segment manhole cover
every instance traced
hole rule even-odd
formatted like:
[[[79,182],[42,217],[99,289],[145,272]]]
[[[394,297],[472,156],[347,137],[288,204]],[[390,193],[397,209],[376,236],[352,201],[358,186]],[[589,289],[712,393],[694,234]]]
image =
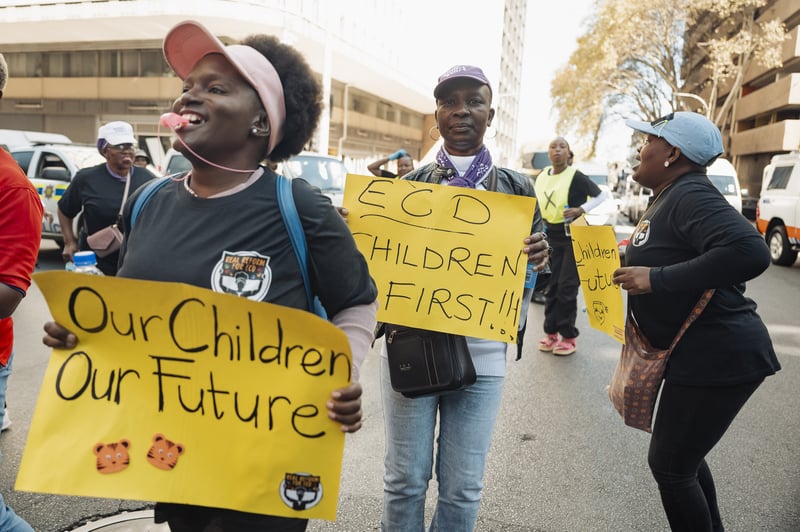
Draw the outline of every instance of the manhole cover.
[[[72,530],[72,532],[169,532],[169,527],[165,524],[154,524],[153,510],[140,510],[142,511],[125,512],[112,516],[106,517],[96,521],[86,524]]]

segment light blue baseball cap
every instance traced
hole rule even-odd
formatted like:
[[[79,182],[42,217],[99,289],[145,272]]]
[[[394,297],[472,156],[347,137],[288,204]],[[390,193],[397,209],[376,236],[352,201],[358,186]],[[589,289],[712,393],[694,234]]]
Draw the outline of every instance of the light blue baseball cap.
[[[690,112],[675,112],[650,122],[629,119],[625,121],[626,125],[637,131],[663,138],[671,145],[680,149],[682,153],[691,161],[702,166],[709,166],[723,151],[722,138],[718,127],[711,121],[698,113]]]

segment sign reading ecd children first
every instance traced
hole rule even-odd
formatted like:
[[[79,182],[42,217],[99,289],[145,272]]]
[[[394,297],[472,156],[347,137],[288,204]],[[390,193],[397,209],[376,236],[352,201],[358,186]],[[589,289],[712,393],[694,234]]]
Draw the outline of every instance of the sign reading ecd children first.
[[[18,490],[74,495],[182,503],[228,508],[247,512],[305,518],[335,519],[344,439],[338,425],[326,416],[331,391],[349,383],[352,371],[348,338],[336,327],[310,313],[177,283],[164,283],[51,271],[33,276],[48,302],[53,319],[77,334],[79,341],[75,349],[54,349],[42,384],[16,484]]]
[[[358,247],[369,263],[370,272],[377,284],[379,304],[378,319],[385,322],[509,342],[515,341],[522,303],[522,294],[527,262],[523,241],[530,234],[535,207],[535,198],[397,179],[377,178],[350,174],[347,178],[343,204],[349,211],[347,221]]]

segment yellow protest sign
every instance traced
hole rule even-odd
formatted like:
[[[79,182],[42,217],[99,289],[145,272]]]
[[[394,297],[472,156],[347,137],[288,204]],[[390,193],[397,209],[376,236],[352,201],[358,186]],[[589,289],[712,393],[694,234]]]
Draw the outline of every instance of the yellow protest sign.
[[[343,204],[348,210],[348,224],[359,249],[368,260],[370,272],[377,284],[380,304],[378,314],[380,321],[509,342],[516,340],[527,261],[523,241],[530,234],[535,206],[535,198],[404,180],[348,175]]]
[[[16,483],[17,490],[61,494],[194,504],[291,517],[335,519],[345,434],[327,416],[326,403],[332,390],[348,384],[352,370],[348,339],[338,328],[312,314],[187,285],[87,275],[61,271],[36,274],[33,278],[46,298],[53,318],[78,335],[79,342],[75,349],[54,349],[45,374]]]
[[[616,238],[613,227],[609,226],[587,226],[580,217],[570,225],[573,249],[588,317],[591,326],[607,334],[620,343],[624,343],[624,307],[620,288],[612,282],[614,271],[620,267],[620,260]]]

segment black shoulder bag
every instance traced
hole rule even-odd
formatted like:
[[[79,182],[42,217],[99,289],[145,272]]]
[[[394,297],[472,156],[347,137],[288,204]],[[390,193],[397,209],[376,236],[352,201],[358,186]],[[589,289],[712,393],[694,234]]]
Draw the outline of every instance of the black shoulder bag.
[[[391,384],[393,389],[407,397],[416,397],[460,390],[474,384],[477,377],[465,337],[446,333],[390,324],[385,324],[385,334]]]

